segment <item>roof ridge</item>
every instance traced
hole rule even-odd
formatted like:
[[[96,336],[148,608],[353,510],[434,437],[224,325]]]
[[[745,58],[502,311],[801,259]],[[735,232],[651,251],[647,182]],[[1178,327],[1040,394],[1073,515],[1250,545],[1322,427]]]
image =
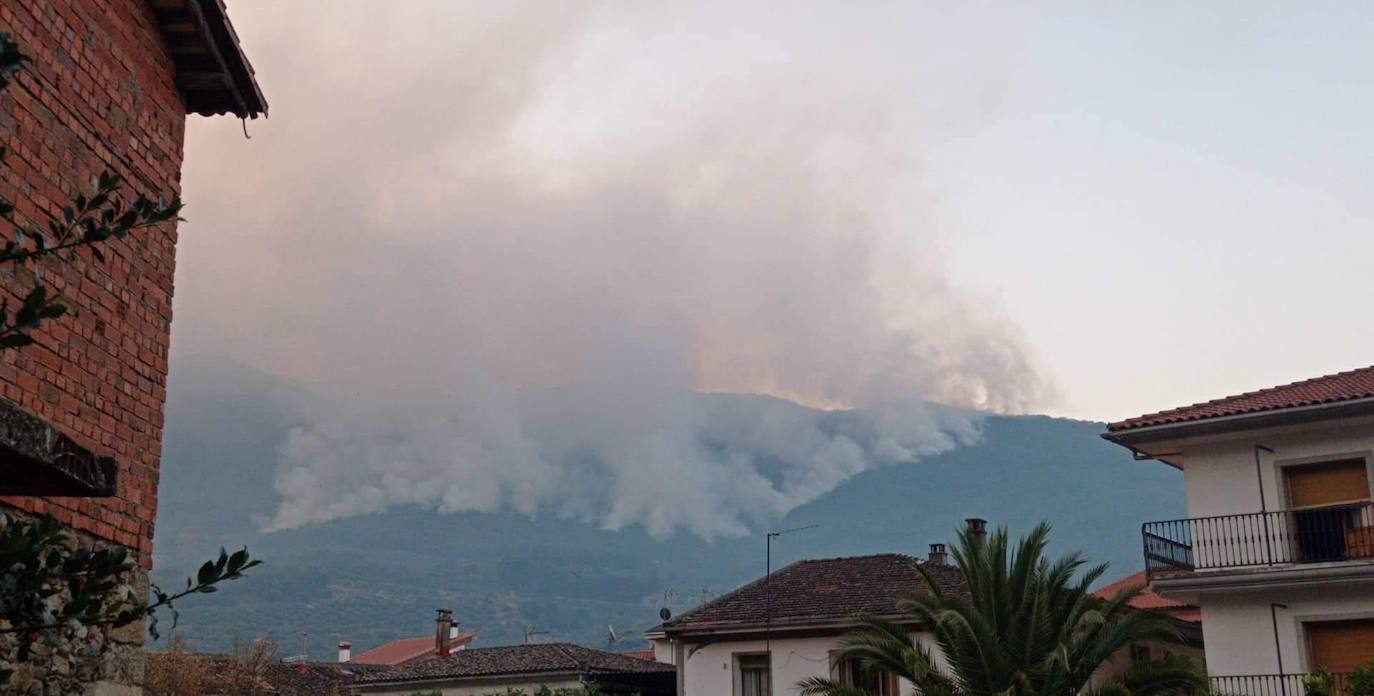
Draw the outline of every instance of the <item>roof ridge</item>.
[[[588,666],[579,658],[572,654],[573,653],[565,648],[572,644],[560,642],[558,643],[552,643],[546,644],[555,648],[573,662],[574,668],[579,672],[584,672],[588,671]]]
[[[857,554],[845,556],[841,556],[801,559],[795,563],[799,563],[841,561],[860,559],[886,557],[895,557],[914,560],[920,563],[924,561],[915,555],[897,552],[883,552],[885,553],[863,554]]]

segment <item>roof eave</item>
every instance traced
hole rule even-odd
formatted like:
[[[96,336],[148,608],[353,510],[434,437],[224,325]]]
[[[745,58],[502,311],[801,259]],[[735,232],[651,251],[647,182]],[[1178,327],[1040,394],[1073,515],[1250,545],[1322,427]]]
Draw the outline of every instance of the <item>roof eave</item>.
[[[208,116],[229,113],[245,119],[267,114],[268,106],[251,66],[241,47],[222,0],[150,0],[160,30],[171,52],[176,71],[175,79],[187,112]]]
[[[755,633],[763,631],[783,632],[808,631],[847,631],[855,625],[856,617],[843,617],[821,620],[808,619],[791,621],[783,620],[775,620],[769,624],[754,622],[735,622],[705,625],[674,627],[663,627],[645,632],[646,637],[663,639],[714,636]],[[899,624],[919,627],[919,622],[913,621],[910,615],[896,613],[877,617]]]
[[[1143,444],[1186,438],[1243,431],[1285,425],[1291,425],[1365,415],[1374,414],[1374,396],[1365,398],[1318,404],[1313,404],[1187,421],[1113,430],[1100,434],[1105,440],[1133,449]]]

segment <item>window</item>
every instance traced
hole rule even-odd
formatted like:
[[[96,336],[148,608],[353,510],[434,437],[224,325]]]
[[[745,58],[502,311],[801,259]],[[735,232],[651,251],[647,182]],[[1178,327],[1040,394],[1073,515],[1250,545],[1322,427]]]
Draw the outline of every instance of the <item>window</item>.
[[[1153,656],[1149,645],[1133,644],[1130,647],[1130,660],[1132,664],[1138,664],[1150,661]]]
[[[878,696],[898,696],[899,691],[897,678],[895,674],[865,672],[859,660],[851,658],[840,662],[836,667],[838,672],[835,676],[841,684],[858,687]]]
[[[1310,622],[1304,624],[1313,668],[1322,666],[1334,673],[1352,672],[1356,666],[1364,663],[1374,657],[1374,619]]]
[[[1367,466],[1363,458],[1284,467],[1290,505],[1293,508],[1305,508],[1363,501],[1370,498]]]
[[[770,663],[769,656],[765,654],[755,654],[753,655],[740,655],[736,658],[738,673],[738,687],[737,696],[771,696],[770,673]]]
[[[1285,467],[1284,474],[1290,506],[1293,510],[1291,523],[1294,534],[1296,560],[1308,562],[1346,560],[1374,555],[1374,516],[1369,507],[1357,505],[1370,499],[1370,489],[1365,459],[1347,459]]]

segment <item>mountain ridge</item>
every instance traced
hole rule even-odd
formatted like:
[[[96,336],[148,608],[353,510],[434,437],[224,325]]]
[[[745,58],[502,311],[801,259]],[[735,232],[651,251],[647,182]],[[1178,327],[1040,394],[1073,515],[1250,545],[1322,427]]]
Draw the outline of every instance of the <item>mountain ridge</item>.
[[[440,513],[408,505],[269,534],[258,531],[278,502],[272,488],[280,443],[293,422],[282,401],[307,384],[278,379],[228,361],[174,360],[169,400],[154,576],[161,582],[173,581],[218,548],[245,545],[267,562],[250,578],[183,606],[181,632],[201,649],[222,649],[236,637],[268,635],[293,643],[302,631],[315,636],[313,654],[327,657],[332,644],[318,636],[348,638],[361,649],[393,638],[428,633],[433,607],[445,605],[486,645],[518,642],[529,627],[548,631],[552,638],[602,644],[609,624],[625,637],[654,624],[662,604],[680,610],[764,573],[762,531],[707,542],[681,530],[661,540],[634,524],[614,531],[542,511],[530,516],[510,511]],[[857,473],[770,523],[776,528],[813,524],[817,527],[774,542],[774,568],[798,558],[892,552],[923,556],[928,543],[949,541],[965,517],[979,516],[1019,531],[1044,518],[1055,524],[1054,550],[1084,549],[1092,561],[1111,561],[1115,577],[1139,568],[1139,522],[1182,515],[1182,476],[1167,467],[1132,461],[1130,454],[1099,439],[1103,424],[1042,416],[983,416],[979,440],[908,463],[890,463]]]

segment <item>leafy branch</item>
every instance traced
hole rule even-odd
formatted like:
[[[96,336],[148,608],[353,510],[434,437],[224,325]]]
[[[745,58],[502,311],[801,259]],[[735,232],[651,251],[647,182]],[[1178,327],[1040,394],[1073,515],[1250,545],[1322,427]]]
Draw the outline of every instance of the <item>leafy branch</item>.
[[[152,599],[138,596],[129,580],[138,568],[127,548],[115,545],[78,545],[74,534],[58,521],[47,517],[14,517],[0,514],[0,566],[5,572],[0,578],[0,635],[15,635],[20,639],[17,657],[21,662],[27,659],[31,645],[48,633],[76,634],[90,627],[118,628],[147,618],[151,637],[158,638],[158,612],[163,609],[170,611],[174,628],[179,617],[174,603],[193,594],[214,593],[220,583],[245,577],[245,571],[260,565],[244,548],[231,554],[222,549],[217,560],[206,561],[182,591],[168,592],[154,584],[151,588]],[[6,683],[7,669],[0,663],[0,687]]]

